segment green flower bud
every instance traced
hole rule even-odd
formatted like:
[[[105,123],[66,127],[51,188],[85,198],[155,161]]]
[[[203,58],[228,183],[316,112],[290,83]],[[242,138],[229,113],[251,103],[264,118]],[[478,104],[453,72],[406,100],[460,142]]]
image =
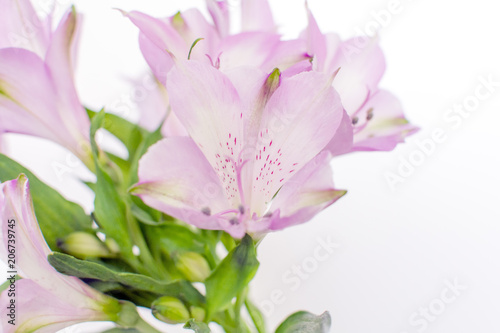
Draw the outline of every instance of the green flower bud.
[[[74,232],[69,235],[63,240],[58,240],[58,245],[63,251],[76,257],[81,259],[85,259],[89,257],[112,257],[113,255],[109,250],[95,235],[85,232]]]
[[[197,253],[193,252],[186,252],[178,255],[175,259],[175,263],[177,268],[185,277],[185,278],[191,282],[202,282],[210,275],[211,271],[209,266],[207,262],[203,256]]]
[[[279,69],[275,68],[268,77],[265,83],[266,93],[269,97],[275,92],[281,83],[281,73]]]
[[[184,323],[190,319],[190,314],[185,305],[181,301],[173,297],[165,296],[159,298],[153,302],[152,307],[152,312],[155,317],[160,320],[167,323],[171,324],[175,324]]]

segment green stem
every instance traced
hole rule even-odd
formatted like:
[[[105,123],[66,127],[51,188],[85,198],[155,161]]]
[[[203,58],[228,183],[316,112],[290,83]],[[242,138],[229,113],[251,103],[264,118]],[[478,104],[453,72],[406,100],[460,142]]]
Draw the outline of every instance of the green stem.
[[[218,313],[219,314],[215,315],[213,319],[206,321],[207,325],[210,322],[215,322],[222,326],[223,327],[225,332],[232,332],[236,327],[235,322],[234,324],[234,319],[229,310],[226,310],[226,311]]]
[[[229,309],[220,313],[212,320],[222,326],[226,333],[252,333],[248,326],[244,321],[236,320],[233,313],[232,309]]]
[[[264,317],[260,310],[247,298],[245,301],[245,306],[250,315],[253,324],[258,332],[259,333],[267,333],[265,325]]]
[[[148,275],[149,273],[143,266],[136,256],[130,256],[132,257],[126,256],[121,257],[126,261],[128,265],[129,265],[137,272],[144,275]]]
[[[159,267],[163,267],[157,264],[150,251],[141,229],[136,219],[132,216],[131,212],[127,211],[127,215],[129,232],[132,238],[133,243],[138,246],[140,252],[139,257],[141,261],[145,266],[146,270],[154,277],[161,278],[162,273]]]
[[[229,309],[224,312],[224,316],[219,316],[214,320],[217,322],[224,328],[225,332],[230,333],[252,333],[247,323],[241,318],[241,314],[242,306],[245,302],[248,291],[248,286],[243,291],[238,294],[236,300],[234,307]]]
[[[247,296],[248,291],[248,287],[245,287],[237,296],[236,301],[234,306],[235,320],[238,323],[240,321],[241,317],[241,309]]]

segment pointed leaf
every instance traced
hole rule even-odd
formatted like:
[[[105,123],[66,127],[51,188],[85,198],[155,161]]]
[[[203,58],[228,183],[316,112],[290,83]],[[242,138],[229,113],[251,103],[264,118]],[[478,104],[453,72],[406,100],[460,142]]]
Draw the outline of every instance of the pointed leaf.
[[[138,181],[138,169],[139,161],[146,152],[148,148],[163,138],[161,131],[162,124],[156,131],[145,134],[141,143],[136,150],[134,155],[129,157],[131,167],[130,172],[130,178],[128,183],[131,185]]]
[[[94,279],[106,282],[116,282],[134,289],[140,290],[153,293],[164,296],[170,296],[179,298],[193,305],[201,305],[204,301],[203,297],[192,285],[185,281],[169,282],[160,281],[144,275],[132,273],[114,271],[98,263],[78,259],[62,253],[55,252],[48,257],[49,262],[55,269],[64,274],[87,279]]]
[[[304,311],[300,311],[293,314],[286,319],[278,328],[275,333],[326,333],[330,332],[331,318],[328,312],[324,312],[324,313],[318,316],[308,312]]]
[[[123,255],[128,258],[133,257],[132,248],[132,243],[129,235],[127,222],[131,217],[127,212],[127,207],[125,202],[118,191],[117,187],[112,178],[104,168],[100,160],[102,152],[100,152],[95,141],[95,134],[99,128],[103,125],[105,117],[104,110],[93,117],[91,124],[91,142],[94,160],[96,161],[96,168],[95,172],[97,179],[95,186],[95,200],[94,204],[95,208],[94,213],[98,225],[105,231],[106,235],[114,239],[119,245]]]
[[[200,253],[204,253],[206,241],[198,234],[191,230],[189,227],[178,224],[169,223],[153,229],[151,230],[157,233],[158,237],[158,243],[160,247],[169,253],[176,251],[180,252],[189,251]]]
[[[256,255],[255,247],[252,238],[246,235],[238,246],[231,251],[208,278],[205,283],[207,291],[207,317],[210,318],[210,316],[230,305],[232,299],[238,295],[249,283],[256,273],[259,265]]]
[[[210,333],[211,331],[206,323],[200,322],[195,321],[194,319],[190,319],[185,325],[183,328],[192,330],[197,333]]]
[[[156,221],[147,211],[142,209],[143,208],[138,207],[138,205],[132,204],[131,208],[131,212],[134,217],[140,222],[146,225],[153,226],[160,226],[167,222],[165,221]]]
[[[106,113],[104,119],[103,128],[112,134],[122,142],[126,146],[130,156],[134,154],[141,142],[143,137],[147,132],[146,130],[137,125],[130,122],[129,121],[114,114]],[[90,118],[92,119],[99,113],[94,111],[87,109],[87,112]]]

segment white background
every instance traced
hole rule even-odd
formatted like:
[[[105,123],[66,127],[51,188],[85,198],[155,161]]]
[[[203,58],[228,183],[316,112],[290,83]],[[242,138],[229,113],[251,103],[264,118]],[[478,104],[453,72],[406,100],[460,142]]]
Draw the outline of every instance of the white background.
[[[407,117],[423,129],[394,151],[387,153],[358,153],[336,159],[333,163],[337,187],[349,190],[348,195],[307,224],[268,236],[258,249],[261,267],[253,285],[254,300],[267,308],[269,326],[273,328],[288,314],[303,308],[319,314],[327,309],[333,317],[333,333],[443,333],[500,332],[500,214],[499,210],[500,160],[499,154],[500,86],[456,127],[444,119],[447,110],[470,100],[483,77],[500,82],[499,6],[491,0],[459,1],[401,0],[399,13],[392,16],[378,32],[389,64],[381,86],[394,92],[402,101]],[[138,49],[136,27],[111,8],[136,9],[157,16],[173,15],[177,10],[195,6],[203,8],[203,1],[145,1],[119,0],[92,1],[74,0],[75,5],[85,16],[77,77],[81,98],[89,106],[98,108],[122,101],[126,104],[134,89],[129,81],[143,76],[147,68]],[[51,144],[11,135],[7,149],[11,156],[33,169],[40,177],[89,210],[93,198],[75,178],[85,174],[83,167],[67,163],[67,153]],[[389,0],[360,0],[328,1],[310,0],[309,4],[323,31],[337,31],[344,38],[352,37],[376,20],[373,14],[389,8]],[[303,0],[270,0],[281,31],[291,38],[307,24]],[[417,143],[429,139],[437,127],[446,133],[446,142],[438,143],[405,180],[391,188],[385,177],[388,172],[397,173],[402,161],[421,156]],[[314,255],[316,247],[329,239],[336,243],[334,251],[320,263]],[[304,265],[308,276],[301,275],[299,287],[293,291],[294,283],[282,280],[293,276],[292,270],[295,265]],[[463,289],[454,294],[447,286],[457,282]],[[67,165],[67,172],[58,175],[54,166]],[[90,332],[90,328],[81,327],[67,332]],[[418,312],[427,308],[430,315],[425,319]],[[232,0],[235,12],[239,1]]]

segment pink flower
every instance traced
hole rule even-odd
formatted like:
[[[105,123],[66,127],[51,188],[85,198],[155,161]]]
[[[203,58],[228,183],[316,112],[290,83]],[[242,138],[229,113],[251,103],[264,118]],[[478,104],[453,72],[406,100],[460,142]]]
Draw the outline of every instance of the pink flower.
[[[184,60],[188,58],[206,63],[225,71],[242,66],[253,66],[269,72],[278,67],[283,70],[301,60],[306,58],[305,52],[299,49],[300,41],[281,41],[281,36],[277,34],[271,11],[267,0],[242,0],[242,24],[239,33],[233,35],[229,33],[230,20],[227,1],[206,0],[207,6],[213,22],[208,21],[199,10],[194,8],[167,18],[155,18],[140,12],[123,12],[140,30],[139,42],[142,53],[152,71],[159,82],[166,87],[167,75],[174,65],[174,59]],[[168,109],[168,95],[164,102],[161,115],[143,118],[144,124],[151,126],[147,118],[164,119]],[[176,119],[171,119],[169,114],[165,126],[175,128]]]
[[[2,10],[0,24],[0,48],[6,48],[11,47],[27,49],[35,53],[43,58],[49,46],[52,33],[51,30],[51,13],[47,13],[47,17],[43,19],[38,16],[30,1],[24,0],[0,0],[0,7]]]
[[[8,323],[10,311],[7,307],[11,304],[13,297],[9,296],[9,288],[1,294],[0,298],[2,322],[1,322],[2,332],[53,332],[76,323],[88,321],[106,321],[115,319],[117,310],[120,309],[118,301],[103,294],[93,289],[77,278],[58,273],[47,261],[47,257],[51,252],[44,239],[37,222],[31,199],[28,179],[22,174],[18,179],[5,182],[0,185],[0,213],[2,224],[0,243],[0,254],[5,263],[10,249],[15,248],[15,262],[7,262],[14,265],[21,279],[15,282],[15,301],[16,313],[15,326]]]
[[[153,146],[139,162],[139,182],[131,191],[142,198],[148,205],[201,228],[225,230],[236,237],[242,237],[246,232],[255,234],[283,228],[306,221],[346,193],[334,189],[329,164],[331,154],[322,151],[335,134],[344,113],[339,97],[331,85],[331,78],[321,73],[305,72],[289,78],[282,77],[276,69],[270,75],[256,68],[244,67],[223,73],[211,65],[194,60],[181,62],[168,74],[167,83],[172,109],[191,137],[173,137],[165,139]]]
[[[64,16],[54,32],[42,29],[35,35],[40,38],[34,39],[33,47],[28,49],[8,47],[0,49],[0,132],[11,132],[36,136],[53,141],[65,147],[79,157],[88,165],[90,157],[89,152],[89,120],[85,110],[80,103],[74,84],[73,76],[74,52],[77,26],[77,15],[73,10],[69,10]],[[2,20],[11,21],[19,12],[17,6],[13,6],[14,2],[18,5],[24,18],[37,18],[28,1],[9,1],[8,11],[2,10]],[[25,23],[18,26],[12,25],[8,27],[1,25],[0,35],[6,36],[14,33],[11,29],[17,28],[22,29]],[[22,34],[22,30],[15,33]]]
[[[331,75],[339,70],[333,83],[334,88],[339,92],[343,105],[349,116],[344,123],[344,127],[347,131],[351,123],[354,138],[352,147],[345,146],[342,153],[363,150],[391,150],[406,137],[418,130],[405,119],[400,102],[390,92],[380,89],[378,85],[385,70],[385,59],[376,39],[365,37],[357,37],[343,42],[335,33],[322,34],[311,12],[308,9],[309,24],[302,37],[308,54],[313,57],[312,70],[323,72]],[[338,143],[334,141],[330,144],[338,149]]]

